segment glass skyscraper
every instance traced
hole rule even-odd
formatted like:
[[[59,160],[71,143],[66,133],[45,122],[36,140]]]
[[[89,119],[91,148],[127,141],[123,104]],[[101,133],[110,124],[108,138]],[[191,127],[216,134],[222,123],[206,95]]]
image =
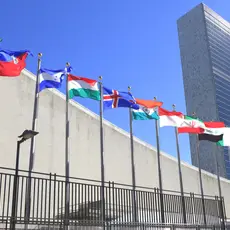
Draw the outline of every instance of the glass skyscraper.
[[[197,117],[205,121],[215,120],[223,121],[226,125],[230,127],[230,23],[225,20],[204,4],[200,4],[194,8],[179,19],[177,23],[182,66],[183,78],[187,112],[190,116],[194,111]],[[218,147],[213,143],[202,141],[199,144],[201,164],[201,168],[212,173],[216,173],[216,170],[214,154],[217,154],[219,162],[221,176],[230,179],[230,160],[228,148]],[[192,163],[197,167],[197,161],[196,148],[197,140],[195,135],[190,135],[190,144]]]

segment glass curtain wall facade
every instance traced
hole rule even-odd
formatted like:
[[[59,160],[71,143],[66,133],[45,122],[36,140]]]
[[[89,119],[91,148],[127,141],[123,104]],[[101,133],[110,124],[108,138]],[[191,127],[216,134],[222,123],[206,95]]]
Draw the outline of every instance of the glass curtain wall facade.
[[[209,12],[204,11],[206,21],[206,25],[211,57],[213,73],[214,80],[215,84],[216,96],[216,100],[219,118],[219,120],[225,122],[226,126],[230,126],[230,26],[223,23],[217,18]],[[230,178],[230,167],[229,148],[225,146],[224,151],[224,158],[226,170],[227,178]]]
[[[215,12],[203,4],[200,4],[180,18],[177,22],[182,66],[183,78],[187,112],[191,115],[194,111],[202,120],[217,120],[225,122],[226,126],[230,126],[230,24]],[[216,173],[216,170],[214,154],[217,154],[220,166],[221,175],[230,179],[230,165],[229,148],[217,147],[212,143],[200,143],[201,167],[202,168],[212,173]],[[190,135],[190,144],[192,159],[192,163],[197,166],[196,146],[197,142],[195,137]]]

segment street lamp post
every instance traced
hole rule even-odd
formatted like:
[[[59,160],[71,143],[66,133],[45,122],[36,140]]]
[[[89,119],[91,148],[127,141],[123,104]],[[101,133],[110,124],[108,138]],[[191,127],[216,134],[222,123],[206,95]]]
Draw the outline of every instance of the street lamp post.
[[[15,172],[13,188],[12,206],[11,215],[11,224],[10,228],[11,230],[15,230],[16,221],[17,203],[17,194],[18,180],[19,162],[20,147],[21,143],[22,143],[27,140],[30,139],[38,134],[38,132],[30,130],[26,130],[19,136],[17,137],[21,138],[21,139],[17,141],[17,145],[16,158]]]

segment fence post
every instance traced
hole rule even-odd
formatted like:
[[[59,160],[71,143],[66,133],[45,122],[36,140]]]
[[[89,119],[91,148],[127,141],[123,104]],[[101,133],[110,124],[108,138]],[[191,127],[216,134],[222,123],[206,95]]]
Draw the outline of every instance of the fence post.
[[[110,221],[113,212],[112,208],[112,204],[110,203],[112,203],[111,198],[111,183],[109,180],[108,185],[108,193],[109,197],[106,199],[108,199],[107,202],[109,202],[108,207],[107,216],[108,214],[108,218]]]
[[[158,201],[157,190],[154,186],[154,199],[155,197],[154,201],[155,205],[153,206],[155,206],[154,215],[155,217],[156,215],[157,223],[159,223],[158,212]],[[154,219],[155,221],[155,218]]]
[[[115,188],[113,180],[112,182],[112,196],[113,202],[112,200],[113,204],[113,209],[115,213],[115,209],[116,211],[115,215],[114,213],[113,214],[114,215],[116,216],[114,217],[117,217],[117,205],[116,207],[114,206],[118,204],[115,204]]]
[[[222,202],[222,201],[221,197],[215,196],[215,198],[217,205],[218,212],[218,216],[220,220],[220,223],[221,229],[225,229],[224,213]]]
[[[196,224],[196,219],[195,210],[194,197],[194,193],[190,192],[190,196],[192,204],[192,207],[193,219],[194,224]]]
[[[53,223],[55,223],[55,207],[56,193],[56,173],[54,173],[54,189],[53,194],[54,192],[53,199]]]
[[[51,185],[52,177],[52,173],[50,173],[49,176],[49,194],[48,198],[49,196],[48,200],[49,198],[48,202],[49,200],[48,207],[48,229],[50,225],[50,211],[51,207],[49,206],[51,206],[51,202],[49,201],[51,201],[50,196],[51,198]]]
[[[222,204],[223,212],[224,221],[226,221],[227,217],[226,216],[226,211],[225,206],[224,197],[222,197],[221,200]]]

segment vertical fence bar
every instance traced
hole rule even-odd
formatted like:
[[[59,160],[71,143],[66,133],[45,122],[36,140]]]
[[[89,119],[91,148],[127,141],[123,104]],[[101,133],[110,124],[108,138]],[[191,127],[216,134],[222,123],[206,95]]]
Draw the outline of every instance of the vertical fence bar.
[[[43,198],[45,194],[44,195],[43,186],[44,181],[45,180],[41,179],[41,198],[40,205],[41,203],[40,208],[40,213],[41,223],[43,223],[43,212],[44,214],[43,205]]]
[[[55,223],[55,216],[56,202],[56,173],[54,174],[53,187],[53,223]]]
[[[37,181],[37,202],[36,207],[37,205],[36,216],[36,224],[38,224],[38,220],[39,214],[38,216],[39,210],[39,203],[40,189],[39,190],[40,186],[40,177]]]
[[[49,193],[48,197],[49,201],[48,199],[49,202],[48,207],[48,220],[50,226],[50,218],[51,214],[50,216],[51,210],[51,187],[52,179],[52,175],[50,172],[49,185]]]
[[[8,195],[7,199],[8,198],[6,206],[7,206],[6,209],[7,209],[6,214],[7,218],[9,215],[10,202],[11,186],[11,178],[12,178],[10,174],[9,179],[9,183],[8,188],[9,190]],[[5,176],[5,180],[4,193],[3,208],[3,214],[2,216],[4,220],[5,215],[4,210],[5,212],[5,202],[6,204],[5,199],[6,194],[7,196],[6,192],[6,188],[7,178],[9,177]]]
[[[34,213],[35,209],[35,193],[36,189],[35,191],[36,187],[36,178],[34,178],[33,182],[34,180],[33,187],[33,197],[32,201],[33,205],[32,214],[32,219],[34,222],[35,217]]]

